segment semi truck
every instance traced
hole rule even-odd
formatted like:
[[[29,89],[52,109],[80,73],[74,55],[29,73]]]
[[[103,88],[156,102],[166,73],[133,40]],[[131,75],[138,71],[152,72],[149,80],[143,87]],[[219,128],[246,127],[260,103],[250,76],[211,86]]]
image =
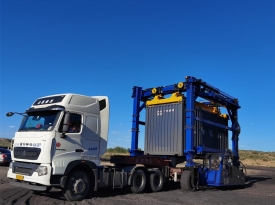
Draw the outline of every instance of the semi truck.
[[[133,105],[131,147],[129,151],[129,156],[116,155],[111,157],[110,164],[101,165],[101,156],[107,151],[110,108],[108,96],[86,96],[72,93],[51,95],[38,98],[33,103],[24,113],[10,112],[5,115],[10,116],[17,114],[24,115],[21,124],[12,141],[12,161],[9,166],[7,175],[12,185],[27,188],[39,192],[48,192],[52,187],[61,189],[66,199],[70,201],[77,201],[82,200],[92,193],[106,187],[117,188],[128,186],[133,193],[142,193],[149,189],[155,192],[160,192],[168,181],[180,182],[182,191],[185,192],[198,190],[206,186],[216,187],[245,185],[245,169],[239,160],[238,147],[240,128],[238,121],[238,114],[239,104],[238,99],[234,98],[200,79],[190,76],[186,76],[184,81],[166,86],[161,86],[144,89],[135,85],[132,90]],[[144,151],[138,149],[139,126],[145,126],[144,133]],[[145,120],[140,120],[140,114],[145,110]],[[232,149],[229,149],[229,133],[231,133]],[[221,109],[228,113],[221,113]]]

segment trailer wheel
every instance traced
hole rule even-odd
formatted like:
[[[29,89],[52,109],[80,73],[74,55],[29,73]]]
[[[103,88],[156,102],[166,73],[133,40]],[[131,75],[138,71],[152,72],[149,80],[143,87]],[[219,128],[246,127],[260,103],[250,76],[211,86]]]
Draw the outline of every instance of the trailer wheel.
[[[69,201],[79,201],[84,199],[87,195],[89,191],[90,187],[90,181],[88,175],[83,171],[76,171],[72,173],[67,180],[67,182],[65,187],[63,190],[64,197]]]
[[[146,175],[144,171],[145,170],[139,169],[137,170],[135,170],[132,176],[131,185],[131,191],[134,193],[138,193],[136,194],[140,193],[144,192],[144,191],[146,187]]]
[[[193,183],[192,182],[193,172],[188,170],[184,170],[181,176],[181,181],[180,179],[181,186],[181,190],[184,191],[195,191],[196,189]]]
[[[157,169],[157,170],[151,172],[150,175],[150,185],[153,192],[158,192],[162,190],[164,183],[164,178],[162,173],[161,170]]]

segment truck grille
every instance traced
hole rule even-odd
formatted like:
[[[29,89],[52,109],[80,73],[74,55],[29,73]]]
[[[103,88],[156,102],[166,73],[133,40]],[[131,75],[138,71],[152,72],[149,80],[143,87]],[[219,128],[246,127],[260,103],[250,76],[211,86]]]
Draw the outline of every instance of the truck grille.
[[[12,172],[15,173],[22,174],[26,175],[31,176],[35,170],[36,170],[39,165],[39,164],[24,163],[20,162],[14,162],[12,168]]]
[[[14,173],[20,173],[28,175],[31,175],[32,171],[32,169],[31,168],[17,167],[18,166],[14,167]]]
[[[14,157],[20,159],[26,159],[33,160],[37,160],[41,151],[41,149],[39,148],[22,147],[14,147]]]

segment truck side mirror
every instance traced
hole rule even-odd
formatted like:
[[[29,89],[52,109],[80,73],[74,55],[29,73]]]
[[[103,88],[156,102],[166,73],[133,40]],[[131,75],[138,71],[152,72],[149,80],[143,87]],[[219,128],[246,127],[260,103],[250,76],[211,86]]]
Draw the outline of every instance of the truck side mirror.
[[[13,112],[9,112],[5,115],[9,117],[14,115],[14,113]]]
[[[63,124],[62,129],[62,134],[64,131],[64,133],[68,132],[70,128],[69,125],[65,124]]]
[[[66,134],[64,134],[68,132],[70,128],[67,124],[63,124],[62,128],[62,132],[60,137],[62,138],[66,138]]]
[[[60,137],[62,138],[66,138],[67,137],[65,133],[68,132],[69,132],[70,128],[70,126],[66,124],[65,123],[62,127],[62,132]]]
[[[66,113],[64,117],[64,122],[63,123],[61,133],[62,131],[61,138],[66,138],[65,132],[66,133],[69,131],[70,127],[68,124],[69,120],[70,122],[71,114],[70,113]]]
[[[62,132],[60,137],[62,138],[66,138],[66,134],[64,133],[69,132],[70,128],[70,126],[66,124],[63,124],[62,127],[61,133]]]

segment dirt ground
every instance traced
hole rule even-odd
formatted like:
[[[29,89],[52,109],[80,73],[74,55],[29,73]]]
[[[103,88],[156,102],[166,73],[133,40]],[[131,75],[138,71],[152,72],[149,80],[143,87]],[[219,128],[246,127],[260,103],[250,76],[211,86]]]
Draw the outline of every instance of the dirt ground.
[[[246,160],[242,160],[242,164],[243,163],[246,165],[259,166],[274,167],[275,169],[275,163],[274,159],[273,161],[266,161],[254,159],[244,159]]]
[[[199,191],[182,193],[179,189],[181,187],[176,183],[167,184],[162,192],[154,193],[132,194],[127,187],[122,189],[110,189],[100,190],[99,192],[93,193],[86,199],[80,202],[69,202],[65,200],[60,190],[56,189],[52,189],[48,194],[34,194],[31,190],[15,187],[9,184],[9,182],[6,176],[7,171],[7,167],[0,166],[0,204],[11,204],[18,205],[22,204],[33,205],[40,204],[44,205],[51,204],[56,204],[60,205],[67,204],[74,204],[115,205],[133,205],[137,204],[148,205],[167,205],[165,204],[174,205],[178,205],[182,204],[187,205],[211,205],[230,204],[247,205],[245,204],[254,205],[260,204],[262,205],[275,204],[275,168],[259,167],[248,167],[247,173],[248,175],[248,181],[243,189],[217,189],[207,188]]]

